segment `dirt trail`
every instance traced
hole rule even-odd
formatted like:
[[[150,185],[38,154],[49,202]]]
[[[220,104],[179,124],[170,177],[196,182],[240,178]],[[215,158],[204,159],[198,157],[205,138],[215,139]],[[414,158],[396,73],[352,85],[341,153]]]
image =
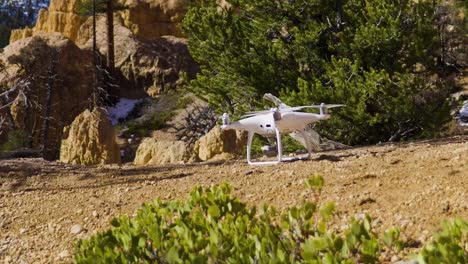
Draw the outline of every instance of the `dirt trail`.
[[[37,159],[0,160],[0,263],[47,263],[70,262],[74,244],[78,239],[87,237],[108,227],[111,219],[122,214],[132,215],[141,204],[157,197],[165,199],[183,199],[195,185],[209,185],[227,182],[234,186],[236,195],[253,206],[267,202],[281,208],[292,206],[310,196],[304,187],[304,181],[313,174],[322,174],[326,181],[322,200],[335,202],[339,212],[336,219],[338,225],[344,225],[349,217],[370,213],[378,230],[384,230],[391,226],[400,226],[405,237],[424,242],[439,227],[440,221],[458,216],[468,220],[468,135],[448,139],[356,148],[315,154],[312,160],[284,163],[277,166],[253,167],[247,165],[244,160],[222,163],[139,167],[131,165],[84,167],[44,161]]]

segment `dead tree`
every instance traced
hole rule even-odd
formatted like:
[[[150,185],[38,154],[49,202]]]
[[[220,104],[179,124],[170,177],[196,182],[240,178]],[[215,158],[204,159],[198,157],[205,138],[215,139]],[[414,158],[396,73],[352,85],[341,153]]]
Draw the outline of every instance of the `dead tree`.
[[[51,56],[51,60],[49,64],[47,74],[46,89],[46,93],[44,105],[43,127],[42,140],[43,141],[42,148],[43,159],[48,160],[55,160],[56,156],[55,150],[50,149],[49,142],[49,135],[51,116],[52,97],[53,97],[54,88],[57,76],[56,71],[57,55],[55,53]]]
[[[211,107],[207,106],[194,105],[193,109],[187,110],[184,118],[182,123],[177,123],[174,127],[176,131],[176,138],[187,143],[187,144],[191,146],[201,137],[209,132],[216,124],[217,120],[217,116],[215,112]]]
[[[28,100],[25,94],[25,90],[29,87],[30,83],[28,78],[24,80],[17,80],[12,83],[9,89],[1,93],[0,94],[0,111],[5,111],[6,115],[5,121],[9,124],[11,130],[16,130],[17,128],[15,124],[14,119],[11,112],[11,106],[14,102],[16,98],[22,98],[27,104]]]

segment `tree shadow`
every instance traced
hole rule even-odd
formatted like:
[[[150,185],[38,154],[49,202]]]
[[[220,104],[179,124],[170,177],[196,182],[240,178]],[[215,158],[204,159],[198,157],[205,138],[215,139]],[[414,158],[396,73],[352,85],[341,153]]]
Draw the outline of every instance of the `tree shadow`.
[[[177,171],[190,168],[206,166],[215,167],[226,163],[231,164],[235,162],[225,162],[221,161],[184,164],[154,165],[142,166],[110,165],[107,167],[96,165],[74,165],[57,162],[48,162],[41,159],[20,159],[16,160],[0,160],[0,183],[4,182],[9,191],[24,191],[28,192],[42,190],[59,190],[94,189],[107,186],[126,184],[131,184],[141,182],[158,182],[166,180],[173,180],[187,177],[193,174]],[[43,177],[47,186],[47,178],[54,179],[62,177],[74,177],[75,174],[77,177],[68,183],[59,183],[66,186],[59,186],[31,187],[27,186],[29,178],[38,176]]]
[[[162,177],[156,175],[152,177],[148,177],[140,178],[142,177],[134,178],[123,178],[108,180],[97,184],[76,186],[71,186],[49,187],[27,187],[21,190],[25,192],[44,191],[63,191],[84,190],[99,189],[99,188],[118,185],[131,184],[145,182],[152,182],[154,183],[167,180],[174,180],[184,178],[193,175],[192,173],[178,173]]]

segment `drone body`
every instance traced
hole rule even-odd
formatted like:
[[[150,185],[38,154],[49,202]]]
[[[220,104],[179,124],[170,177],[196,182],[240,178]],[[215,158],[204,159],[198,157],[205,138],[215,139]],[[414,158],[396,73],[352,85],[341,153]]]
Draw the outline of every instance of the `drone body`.
[[[282,156],[281,134],[295,132],[302,134],[307,126],[318,121],[329,119],[330,117],[326,110],[330,108],[342,106],[343,105],[326,105],[322,103],[320,106],[306,106],[282,108],[281,109],[275,108],[269,110],[246,113],[245,118],[231,124],[229,124],[229,117],[226,113],[222,116],[223,124],[221,128],[224,130],[232,129],[239,130],[243,130],[248,132],[247,152],[247,160],[250,165],[260,165],[277,164],[283,161],[292,159]],[[275,136],[277,141],[278,157],[277,161],[257,162],[253,162],[251,159],[251,148],[253,137],[256,134],[269,137]],[[299,112],[294,112],[307,108],[320,108],[320,114]],[[306,142],[308,153],[307,158],[310,158],[311,150],[310,142]]]

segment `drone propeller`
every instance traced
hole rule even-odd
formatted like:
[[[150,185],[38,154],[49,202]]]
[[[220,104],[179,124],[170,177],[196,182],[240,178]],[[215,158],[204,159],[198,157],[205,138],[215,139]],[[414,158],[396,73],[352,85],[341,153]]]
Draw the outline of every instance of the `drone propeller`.
[[[323,104],[318,105],[300,106],[288,108],[285,110],[293,111],[297,111],[308,108],[325,109],[340,107],[345,106],[344,104],[327,104],[321,103]]]
[[[259,115],[265,114],[273,112],[288,112],[299,111],[303,109],[309,108],[313,108],[320,109],[320,113],[322,114],[326,113],[326,109],[339,107],[346,106],[343,104],[325,104],[323,103],[319,105],[298,106],[294,107],[282,108],[274,108],[267,110],[254,111],[248,112],[240,118],[246,118],[254,116]]]

